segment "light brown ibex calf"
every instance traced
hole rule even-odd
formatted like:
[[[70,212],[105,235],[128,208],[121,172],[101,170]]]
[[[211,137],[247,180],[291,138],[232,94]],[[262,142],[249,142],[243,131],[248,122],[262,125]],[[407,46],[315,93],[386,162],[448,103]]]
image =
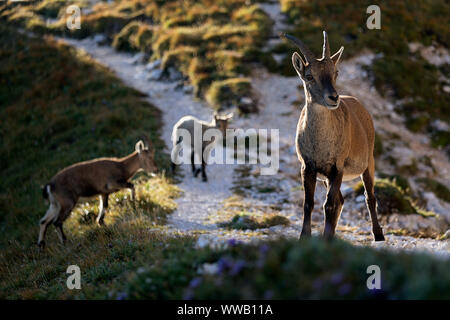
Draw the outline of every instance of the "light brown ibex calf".
[[[96,221],[100,225],[104,224],[104,212],[108,205],[108,197],[110,193],[113,193],[125,188],[130,188],[132,191],[132,199],[134,202],[135,196],[134,186],[129,180],[141,169],[150,172],[156,171],[154,160],[154,151],[148,138],[144,136],[145,143],[141,140],[136,143],[135,151],[129,155],[120,159],[114,158],[101,158],[78,163],[68,167],[57,173],[43,189],[43,194],[44,198],[49,199],[50,205],[45,215],[40,221],[40,228],[38,244],[41,248],[45,246],[44,238],[49,224],[53,223],[56,228],[59,239],[63,245],[66,239],[63,229],[63,223],[69,217],[72,210],[80,198],[89,197],[100,195],[99,213]]]
[[[292,57],[292,63],[303,84],[306,101],[297,125],[296,142],[297,155],[302,165],[302,176],[305,193],[304,210],[304,218],[301,237],[307,237],[311,235],[311,215],[314,205],[314,196],[317,177],[324,181],[327,191],[327,198],[324,205],[325,219],[324,236],[329,239],[333,237],[344,202],[340,189],[342,181],[348,181],[360,176],[364,184],[365,189],[366,203],[370,213],[372,224],[372,230],[375,241],[384,241],[383,231],[377,220],[376,199],[374,193],[374,145],[375,133],[372,119],[369,113],[355,97],[338,95],[335,84],[338,73],[336,66],[339,61],[343,51],[343,47],[331,57],[326,31],[324,31],[323,53],[321,59],[316,59],[313,54],[301,41],[290,35],[283,35],[297,46],[303,55],[304,59],[295,51]]]

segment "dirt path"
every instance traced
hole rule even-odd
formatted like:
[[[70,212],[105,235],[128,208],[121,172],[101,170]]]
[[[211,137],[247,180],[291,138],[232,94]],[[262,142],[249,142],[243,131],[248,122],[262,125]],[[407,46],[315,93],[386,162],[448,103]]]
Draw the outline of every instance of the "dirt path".
[[[258,166],[226,165],[211,165],[207,167],[209,182],[204,184],[201,179],[192,177],[189,165],[181,166],[182,177],[179,186],[185,193],[177,200],[178,208],[169,218],[169,229],[174,232],[191,232],[200,233],[198,242],[199,246],[221,243],[228,239],[236,239],[244,241],[255,241],[279,236],[298,237],[301,227],[300,204],[304,201],[298,174],[300,167],[295,153],[294,142],[295,130],[303,101],[302,93],[298,89],[299,79],[270,74],[263,69],[256,69],[252,76],[253,85],[257,95],[260,112],[245,118],[241,117],[232,122],[232,127],[246,129],[250,128],[279,129],[280,143],[280,169],[276,176],[259,176]],[[95,59],[108,67],[128,85],[148,95],[148,101],[162,110],[164,122],[162,136],[167,146],[167,153],[172,149],[170,140],[172,127],[182,116],[190,114],[207,121],[212,118],[212,110],[203,103],[195,99],[175,82],[148,79],[152,72],[143,64],[135,62],[136,55],[116,52],[110,46],[101,46],[92,38],[82,40],[64,39],[66,43],[85,51]],[[366,105],[376,117],[375,124],[381,130],[389,132],[396,131],[410,140],[413,152],[431,154],[436,163],[444,167],[443,174],[447,179],[450,171],[444,156],[438,152],[424,146],[418,138],[408,132],[404,132],[389,103],[383,100],[371,86],[361,66],[370,63],[372,56],[368,53],[342,63],[340,67],[340,89],[368,101]],[[338,230],[339,236],[357,244],[405,250],[427,250],[437,255],[450,257],[450,241],[440,241],[429,239],[420,239],[389,234],[384,244],[375,244],[371,242],[370,223],[363,203],[350,200],[345,203]],[[239,208],[259,214],[273,212],[286,216],[292,223],[287,227],[278,226],[254,231],[230,231],[217,227],[217,222],[226,220],[231,217],[227,209],[230,205],[232,195]],[[318,184],[316,195],[316,202],[313,214],[313,233],[318,234],[322,228],[322,216],[321,207],[325,197],[324,188]],[[276,22],[275,27],[276,33],[283,27],[278,4],[267,4],[262,6]],[[344,194],[350,193],[349,185],[343,185],[342,189]],[[274,37],[271,42],[279,41]]]

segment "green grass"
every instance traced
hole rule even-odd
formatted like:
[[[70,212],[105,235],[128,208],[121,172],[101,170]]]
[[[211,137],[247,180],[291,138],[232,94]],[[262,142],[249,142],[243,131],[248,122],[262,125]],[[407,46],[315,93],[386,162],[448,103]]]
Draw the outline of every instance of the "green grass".
[[[38,220],[44,214],[46,209],[41,193],[41,187],[59,170],[73,163],[102,156],[124,156],[133,151],[135,143],[142,133],[147,133],[156,148],[156,164],[162,172],[167,168],[168,156],[162,152],[163,142],[159,139],[160,111],[143,100],[142,94],[125,86],[107,70],[76,50],[50,39],[34,39],[28,38],[8,28],[2,26],[0,30],[0,122],[2,182],[0,189],[1,229],[3,235],[1,245],[4,246],[7,239],[17,239],[29,245],[35,242]],[[163,183],[164,179],[151,179],[156,183]]]
[[[444,185],[433,179],[429,178],[418,178],[416,181],[422,185],[428,191],[432,192],[439,198],[447,202],[450,202],[450,190]]]
[[[69,264],[78,264],[83,271],[84,285],[79,297],[106,298],[109,290],[117,285],[117,281],[125,276],[128,269],[153,259],[152,246],[158,247],[161,242],[183,246],[191,239],[174,239],[164,236],[161,231],[168,215],[177,207],[173,200],[180,192],[163,173],[168,163],[168,156],[162,152],[163,142],[159,139],[160,111],[143,100],[142,94],[123,85],[110,71],[74,49],[48,38],[30,38],[2,25],[0,29],[0,130],[1,147],[0,226],[2,234],[0,238],[0,297],[5,298],[66,298],[75,296],[75,292],[68,291],[64,286],[65,270]],[[120,191],[110,196],[110,207],[106,213],[106,228],[99,228],[92,219],[98,212],[97,200],[79,204],[64,226],[69,239],[67,247],[61,247],[51,225],[48,235],[48,246],[46,252],[39,252],[36,245],[38,222],[46,210],[41,188],[57,171],[76,162],[102,156],[123,156],[133,151],[135,143],[142,133],[148,134],[156,149],[155,161],[162,174],[152,177],[140,173],[135,179],[137,199],[133,204],[129,199],[129,191]]]
[[[265,215],[260,217],[253,216],[246,213],[242,213],[234,215],[231,220],[227,222],[218,223],[218,226],[229,229],[244,230],[254,230],[263,228],[267,228],[279,225],[286,226],[290,224],[290,220],[285,217],[280,215],[274,214]]]
[[[235,245],[220,251],[199,250],[181,255],[166,253],[171,256],[161,264],[146,267],[132,274],[125,296],[129,298],[239,299],[425,299],[449,299],[448,284],[450,280],[450,261],[440,261],[425,255],[397,253],[352,246],[340,240],[330,243],[314,238],[307,241],[276,241],[251,245]],[[373,291],[367,289],[366,282],[369,276],[366,271],[369,265],[380,266],[382,279],[381,283],[382,289]],[[177,283],[177,287],[171,287],[169,283]],[[201,272],[208,269],[214,271]]]
[[[450,11],[450,4],[446,0],[406,1],[380,1],[376,4],[381,8],[381,30],[367,30],[366,25],[366,8],[373,3],[369,0],[359,1],[355,3],[340,0],[308,1],[280,0],[282,11],[286,13],[288,21],[292,26],[288,31],[301,39],[314,52],[320,57],[322,48],[322,30],[327,30],[332,51],[336,51],[341,45],[345,46],[344,59],[355,55],[365,48],[381,54],[368,69],[373,76],[375,85],[380,92],[386,94],[392,92],[396,100],[406,99],[399,105],[399,109],[406,117],[406,124],[411,130],[432,133],[433,145],[445,147],[449,145],[449,132],[438,132],[430,126],[431,120],[438,119],[449,122],[450,114],[448,106],[449,94],[444,91],[444,84],[439,78],[446,73],[429,63],[417,53],[410,53],[407,43],[418,42],[428,46],[434,43],[448,48],[450,44],[450,29],[447,22]],[[293,76],[290,53],[282,63],[282,71]],[[285,43],[274,50],[285,53],[294,51],[289,44]]]
[[[393,213],[406,214],[419,214],[425,217],[430,216],[436,216],[436,213],[422,209],[419,205],[417,197],[412,194],[408,183],[406,179],[399,175],[386,175],[382,174],[383,179],[376,179],[375,184],[375,195],[377,199],[378,206],[377,209],[379,214],[388,215]],[[364,187],[361,181],[354,186],[355,195],[364,195]]]

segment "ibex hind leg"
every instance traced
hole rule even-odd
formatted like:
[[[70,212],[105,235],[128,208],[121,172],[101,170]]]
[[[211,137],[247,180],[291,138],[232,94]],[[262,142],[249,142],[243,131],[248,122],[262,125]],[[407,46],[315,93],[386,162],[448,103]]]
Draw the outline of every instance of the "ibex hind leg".
[[[377,217],[377,204],[376,199],[374,193],[374,169],[372,163],[372,167],[367,168],[364,172],[362,176],[362,180],[364,185],[365,190],[366,202],[370,215],[372,223],[372,230],[375,241],[383,241],[385,240],[381,226],[379,224]]]
[[[99,198],[99,213],[97,217],[96,221],[98,225],[103,226],[104,224],[104,218],[106,209],[108,209],[108,203],[109,195],[107,194],[103,195],[100,195]],[[133,197],[134,200],[134,194],[132,197]],[[131,189],[134,190],[134,189],[135,188]]]
[[[38,240],[38,246],[43,247],[45,246],[45,236],[49,225],[57,220],[60,214],[61,210],[61,206],[58,201],[51,197],[50,201],[50,205],[46,213],[42,219],[40,221],[40,230]]]
[[[60,214],[59,213],[57,220],[53,223],[56,228],[57,234],[60,241],[62,245],[65,245],[65,243],[67,239],[64,233],[63,228],[63,224],[65,220],[69,217],[71,212],[75,206],[76,202],[76,201],[69,200],[65,200],[61,207]]]

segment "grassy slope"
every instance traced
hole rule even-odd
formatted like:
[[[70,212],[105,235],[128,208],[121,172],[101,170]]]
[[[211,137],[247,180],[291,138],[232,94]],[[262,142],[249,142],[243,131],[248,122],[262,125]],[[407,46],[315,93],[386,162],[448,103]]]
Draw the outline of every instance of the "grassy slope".
[[[322,30],[327,30],[332,50],[336,51],[341,45],[345,45],[344,58],[355,55],[366,47],[377,53],[383,53],[374,62],[370,70],[374,77],[375,86],[383,93],[393,93],[397,101],[405,100],[398,107],[405,114],[408,128],[415,131],[429,131],[433,139],[433,144],[445,147],[449,144],[449,132],[437,131],[430,126],[431,121],[437,119],[450,122],[450,114],[448,106],[449,94],[444,91],[444,84],[440,78],[441,74],[448,74],[448,65],[439,69],[426,61],[418,54],[409,53],[408,43],[419,42],[428,46],[434,43],[448,48],[450,44],[450,29],[447,22],[450,9],[448,1],[442,0],[412,1],[380,1],[376,4],[381,7],[381,30],[367,30],[365,20],[369,17],[365,9],[374,2],[367,0],[356,3],[338,0],[306,1],[280,0],[282,7],[293,27],[290,31],[304,41],[317,55],[321,54],[322,44]],[[282,63],[287,68],[285,72],[293,74],[289,56]],[[292,51],[292,47],[286,44],[276,49],[281,52]]]
[[[50,39],[31,39],[0,25],[0,125],[1,153],[0,221],[1,235],[0,284],[2,295],[14,294],[24,297],[38,297],[44,289],[52,290],[47,281],[58,274],[67,263],[81,264],[92,272],[102,267],[98,263],[108,263],[112,268],[102,275],[111,276],[123,271],[121,266],[134,258],[127,253],[133,254],[159,236],[148,236],[150,228],[164,224],[164,217],[176,207],[172,199],[179,191],[163,176],[148,178],[146,174],[137,177],[139,201],[134,208],[126,199],[128,192],[117,192],[111,200],[112,206],[106,221],[109,226],[103,231],[92,225],[93,212],[97,210],[95,202],[76,210],[65,226],[72,241],[66,249],[58,248],[56,236],[52,230],[48,233],[50,247],[49,253],[38,255],[35,246],[38,230],[38,222],[45,212],[46,206],[42,198],[41,187],[60,169],[75,162],[101,156],[123,156],[132,151],[140,134],[147,133],[156,147],[156,161],[160,170],[164,170],[169,157],[161,152],[163,144],[159,139],[160,113],[155,107],[143,101],[141,94],[125,86],[107,70],[76,50]],[[118,253],[108,248],[117,244]],[[121,245],[130,240],[130,245]]]
[[[247,63],[270,59],[260,51],[270,31],[272,21],[257,5],[245,0],[219,1],[214,0],[188,1],[173,0],[167,1],[122,0],[109,3],[100,3],[93,7],[93,12],[84,17],[80,30],[68,31],[63,8],[71,3],[83,4],[79,1],[71,1],[59,6],[60,20],[49,28],[45,24],[41,16],[56,17],[55,1],[48,0],[41,3],[14,7],[10,5],[0,16],[11,24],[15,24],[35,32],[54,32],[75,37],[84,37],[97,33],[106,34],[116,49],[121,50],[146,52],[150,56],[150,60],[161,59],[163,69],[167,71],[172,67],[178,69],[193,86],[195,95],[206,100],[216,109],[233,105],[239,105],[241,96],[252,96],[250,79],[242,78],[251,71]]]

